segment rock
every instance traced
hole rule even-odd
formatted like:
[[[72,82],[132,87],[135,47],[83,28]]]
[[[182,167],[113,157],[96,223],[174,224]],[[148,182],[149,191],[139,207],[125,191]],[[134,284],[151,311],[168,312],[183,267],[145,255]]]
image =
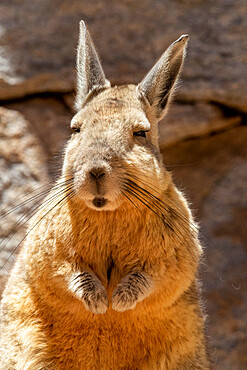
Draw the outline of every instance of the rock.
[[[247,313],[246,309],[247,303],[247,248],[246,244],[247,234],[246,224],[247,210],[247,195],[246,191],[247,175],[247,127],[241,126],[219,134],[195,140],[189,140],[164,149],[164,157],[167,167],[171,169],[176,182],[187,194],[192,202],[201,226],[201,237],[205,250],[205,256],[201,269],[201,275],[203,282],[204,299],[208,315],[207,319],[210,351],[213,362],[212,369],[238,370],[247,369],[247,338],[246,331]]]
[[[195,104],[173,104],[164,120],[159,124],[160,142],[161,147],[165,146],[166,147],[186,139],[199,137],[220,131],[241,123],[242,119],[241,115],[235,115],[226,117],[220,108],[214,105],[200,103]]]
[[[12,255],[17,251],[16,248],[25,234],[25,221],[30,217],[30,212],[42,197],[33,198],[29,203],[22,203],[32,195],[36,195],[48,188],[47,187],[49,179],[45,162],[46,158],[41,147],[39,142],[29,130],[29,124],[20,113],[12,110],[8,110],[4,108],[0,108],[0,170],[1,174],[0,181],[1,208],[0,213],[0,293],[5,280],[5,276],[9,270],[13,260]],[[15,207],[15,212],[10,211]],[[41,185],[46,185],[42,189]]]
[[[49,97],[41,98],[37,97],[26,99],[22,101],[11,103],[4,105],[8,108],[13,109],[21,113],[29,123],[29,128],[33,135],[39,138],[41,144],[46,155],[46,163],[48,166],[49,172],[52,178],[56,178],[60,173],[63,157],[63,149],[66,141],[70,135],[70,130],[69,126],[72,115],[71,111],[64,105],[60,98],[53,97]]]
[[[245,0],[222,0],[205,2],[201,0],[177,0],[173,1],[147,0],[137,3],[126,0],[119,2],[111,0],[88,2],[84,0],[59,1],[53,0],[31,2],[26,0],[21,3],[17,0],[10,1],[2,0],[0,7],[1,36],[0,45],[1,54],[0,63],[0,99],[9,99],[39,92],[67,92],[73,89],[75,77],[75,52],[78,35],[78,21],[83,18],[87,23],[103,61],[107,76],[115,83],[139,82],[167,46],[183,33],[189,33],[191,38],[188,54],[183,75],[183,83],[177,95],[180,100],[188,102],[214,101],[247,113],[247,41],[246,37],[247,25],[247,4]]]

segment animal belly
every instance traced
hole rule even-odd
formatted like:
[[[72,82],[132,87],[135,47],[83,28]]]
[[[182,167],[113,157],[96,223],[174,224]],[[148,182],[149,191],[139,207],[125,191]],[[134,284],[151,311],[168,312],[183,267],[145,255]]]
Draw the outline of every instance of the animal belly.
[[[54,364],[58,369],[66,369],[68,368],[79,369],[140,369],[147,359],[152,358],[157,364],[158,357],[164,352],[165,338],[162,338],[163,334],[158,329],[158,323],[149,318],[139,317],[131,312],[121,313],[110,311],[104,315],[95,315],[88,313],[81,322],[66,324],[66,318],[58,323],[54,323],[50,333],[49,344],[50,351],[54,354],[55,361]]]

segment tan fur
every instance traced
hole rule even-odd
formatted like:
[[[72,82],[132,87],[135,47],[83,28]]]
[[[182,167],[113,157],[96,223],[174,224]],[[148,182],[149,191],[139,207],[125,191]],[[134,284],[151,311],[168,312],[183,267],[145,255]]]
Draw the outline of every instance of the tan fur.
[[[149,95],[145,86],[140,84],[138,89],[133,85],[109,88],[101,74],[102,90],[97,86],[86,91],[87,97],[80,96],[76,103],[82,106],[72,121],[72,127],[80,126],[81,132],[73,134],[66,148],[63,171],[59,184],[66,178],[72,179],[72,185],[66,185],[58,195],[35,215],[29,226],[30,231],[13,269],[2,299],[1,312],[1,369],[180,369],[210,369],[206,356],[203,329],[204,323],[199,305],[196,273],[201,249],[197,237],[197,229],[183,195],[174,186],[170,175],[163,166],[158,147],[157,123],[161,116],[161,107],[155,109],[155,103],[150,100],[151,93],[156,94],[153,88]],[[149,208],[133,195],[128,196],[135,204],[125,197],[122,185],[127,173],[137,183],[162,201],[167,206],[153,212],[155,201],[150,200]],[[99,196],[108,200],[100,210],[92,202]],[[104,169],[104,179],[96,180],[95,169]],[[72,195],[55,207],[56,202],[72,189]],[[148,130],[147,137],[133,136],[133,132]],[[56,186],[50,194],[58,194]]]

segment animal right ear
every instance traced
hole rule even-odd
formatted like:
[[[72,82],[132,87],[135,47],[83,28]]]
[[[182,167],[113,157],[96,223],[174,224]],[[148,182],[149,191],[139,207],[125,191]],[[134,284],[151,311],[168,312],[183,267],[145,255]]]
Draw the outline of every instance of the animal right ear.
[[[138,90],[141,96],[145,98],[150,105],[152,113],[157,120],[161,120],[166,111],[179,75],[183,64],[188,39],[188,35],[182,35],[179,39],[172,43],[138,86]]]
[[[80,21],[79,41],[77,51],[77,92],[75,104],[75,107],[78,111],[82,107],[88,95],[94,91],[96,92],[111,86],[110,85],[110,82],[106,79],[98,56],[89,33],[84,22]]]

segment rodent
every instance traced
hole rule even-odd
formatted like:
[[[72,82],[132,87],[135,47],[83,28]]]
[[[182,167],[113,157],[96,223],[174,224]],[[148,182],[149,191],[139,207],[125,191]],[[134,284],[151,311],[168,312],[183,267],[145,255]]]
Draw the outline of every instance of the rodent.
[[[184,60],[188,36],[183,35],[169,47],[139,85],[109,86],[85,23],[81,21],[77,60],[78,81],[76,102],[77,112],[71,121],[72,135],[66,147],[61,177],[29,225],[28,235],[15,263],[3,295],[1,306],[1,369],[187,369],[210,369],[205,346],[204,319],[200,306],[198,295],[197,268],[202,251],[198,238],[198,230],[183,194],[174,185],[170,174],[163,164],[158,144],[158,123],[165,115]]]

